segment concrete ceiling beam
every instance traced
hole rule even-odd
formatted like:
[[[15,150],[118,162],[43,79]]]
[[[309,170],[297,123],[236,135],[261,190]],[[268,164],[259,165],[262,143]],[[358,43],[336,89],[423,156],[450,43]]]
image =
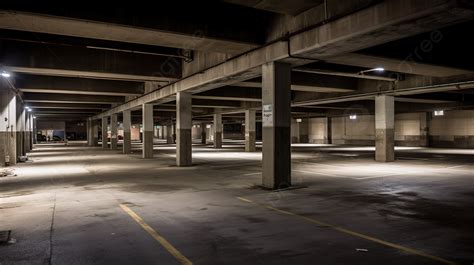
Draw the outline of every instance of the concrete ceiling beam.
[[[80,103],[85,104],[83,103],[94,104],[105,104],[124,103],[124,97],[120,96],[111,96],[93,95],[95,96],[87,95],[81,95],[59,94],[33,93],[24,93],[24,98],[23,96],[24,101],[28,103],[32,102],[53,103],[70,103],[75,104]]]
[[[146,95],[137,98],[94,117],[96,120],[103,116],[133,108],[145,103],[158,102],[174,95],[178,92],[189,91],[193,93],[197,93],[248,80],[261,75],[261,65],[273,61],[283,61],[299,65],[308,61],[293,57],[300,56],[322,59],[366,48],[391,41],[471,19],[474,15],[474,11],[462,8],[457,1],[406,1],[388,0],[320,26],[289,37],[289,41],[279,41],[249,52],[220,64],[171,84]]]
[[[32,76],[16,78],[16,86],[21,92],[42,93],[78,94],[93,95],[104,95],[127,96],[133,96],[142,95],[144,92],[144,86],[143,82],[130,82],[106,80],[99,80],[79,78],[63,77],[51,77],[30,75]]]
[[[0,28],[7,29],[70,36],[124,42],[187,49],[232,53],[236,54],[257,47],[257,44],[251,42],[212,37],[203,35],[202,29],[195,26],[194,30],[187,32],[179,32],[168,29],[163,29],[140,27],[129,25],[65,17],[17,11],[4,10],[0,12]],[[22,24],[17,22],[22,20]]]

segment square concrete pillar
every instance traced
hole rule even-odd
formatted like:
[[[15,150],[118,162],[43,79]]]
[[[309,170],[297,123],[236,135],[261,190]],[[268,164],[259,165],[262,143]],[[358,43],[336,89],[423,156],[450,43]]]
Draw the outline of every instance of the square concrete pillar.
[[[256,149],[256,112],[257,111],[249,109],[245,110],[245,151],[248,152],[254,152]]]
[[[17,109],[18,107],[17,114],[17,122],[16,126],[17,130],[17,157],[14,159],[18,159],[19,156],[23,156],[26,155],[25,144],[25,137],[24,139],[25,131],[25,119],[26,111],[23,104],[18,99],[17,102]]]
[[[206,144],[207,142],[207,124],[203,122],[201,124],[201,142],[202,144]]]
[[[191,94],[186,92],[178,92],[176,97],[177,133],[176,158],[176,162],[177,166],[188,166],[192,165],[192,138],[191,134],[192,120],[192,111]]]
[[[272,62],[262,65],[262,115],[263,137],[263,148],[262,175],[263,181],[262,185],[267,188],[274,189],[284,188],[291,185],[291,103],[291,69],[289,64],[276,62]]]
[[[425,112],[421,113],[420,114],[420,139],[419,146],[422,147],[429,147],[429,120],[431,117],[432,116],[428,113]]]
[[[87,137],[88,146],[93,146],[93,132],[92,119],[90,118],[89,117],[86,121]]]
[[[26,153],[30,152],[31,150],[31,140],[30,125],[31,113],[29,113],[27,112],[25,116],[25,133],[24,137],[25,139],[25,149]]]
[[[36,118],[37,117],[33,116],[32,125],[33,123],[33,144],[37,144],[37,125]]]
[[[118,124],[117,114],[112,114],[110,120],[111,139],[110,140],[111,144],[110,145],[110,149],[114,150],[117,149],[118,137],[118,133],[117,122]]]
[[[16,165],[17,149],[16,151],[17,132],[16,122],[17,112],[17,97],[15,93],[10,89],[8,84],[4,78],[0,78],[0,167]]]
[[[153,156],[153,105],[151,104],[143,104],[142,107],[142,119],[143,125],[142,130],[143,128],[142,137],[143,140],[142,145],[142,157],[145,158],[152,158]]]
[[[122,120],[123,126],[123,152],[124,154],[128,154],[131,153],[131,112],[130,110],[126,110],[124,111],[123,112],[123,122]]]
[[[389,162],[395,160],[394,143],[395,142],[394,135],[394,97],[392,96],[380,95],[382,96],[376,96],[375,101],[375,141],[376,145],[375,160],[382,162]]]
[[[92,120],[92,127],[93,125],[92,134],[93,132],[92,139],[92,146],[98,146],[99,132],[99,124],[97,120]]]
[[[218,113],[214,113],[216,114],[213,114],[213,123],[214,131],[213,129],[214,135],[214,148],[222,148],[222,139],[223,133],[222,118],[222,114]]]
[[[101,132],[102,130],[102,149],[106,149],[108,146],[108,117],[102,117]]]

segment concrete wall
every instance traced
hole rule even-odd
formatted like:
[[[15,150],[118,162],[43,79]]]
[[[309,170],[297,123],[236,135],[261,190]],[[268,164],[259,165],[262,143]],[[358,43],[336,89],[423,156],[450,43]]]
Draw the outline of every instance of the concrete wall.
[[[474,148],[474,110],[460,110],[458,111],[445,111],[443,116],[434,116],[430,119],[429,126],[429,135],[430,145],[436,147],[446,147],[469,148]]]
[[[352,120],[348,117],[334,117],[331,119],[332,131],[332,143],[337,144],[362,145],[374,145],[375,125],[375,119],[374,115],[359,115],[356,120]]]
[[[463,148],[474,148],[474,110],[458,110],[456,111],[445,111],[445,116],[432,116],[431,113],[407,113],[395,115],[395,140],[397,146],[421,146]],[[375,120],[374,115],[358,115],[356,120],[352,120],[348,117],[333,117],[330,119],[331,123],[331,137],[327,136],[328,129],[326,125],[326,118],[313,118],[309,119],[309,143],[327,143],[330,137],[333,144],[361,145],[374,146]],[[299,142],[299,124],[293,118],[291,128],[292,142]]]
[[[407,113],[403,114],[399,114],[395,115],[395,144],[399,146],[428,146],[428,128],[427,123],[429,115],[428,113]]]
[[[16,122],[17,116],[16,112],[17,110],[17,100],[15,94],[9,88],[7,83],[2,78],[0,81],[0,167],[6,166],[7,161],[9,165],[13,165],[16,163],[16,159],[17,155],[16,150],[17,126]]]
[[[327,118],[312,118],[310,119],[309,120],[309,143],[322,144],[328,143],[328,129]]]

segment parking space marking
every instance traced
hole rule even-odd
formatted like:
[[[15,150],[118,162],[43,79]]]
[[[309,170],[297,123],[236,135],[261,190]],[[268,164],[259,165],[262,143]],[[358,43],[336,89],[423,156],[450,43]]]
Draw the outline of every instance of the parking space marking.
[[[305,216],[284,210],[279,209],[271,206],[255,202],[249,199],[241,197],[236,197],[241,201],[262,207],[282,214],[291,216],[299,218],[322,227],[329,228],[342,233],[354,236],[360,238],[386,246],[402,251],[436,261],[442,264],[454,265],[457,263],[435,256],[410,248],[376,238],[360,233],[338,226],[334,225]]]
[[[185,265],[192,265],[193,263],[183,255],[174,247],[163,237],[160,235],[151,227],[137,214],[127,206],[123,204],[120,204],[120,207],[128,214],[146,231],[156,240],[171,254],[182,264]]]

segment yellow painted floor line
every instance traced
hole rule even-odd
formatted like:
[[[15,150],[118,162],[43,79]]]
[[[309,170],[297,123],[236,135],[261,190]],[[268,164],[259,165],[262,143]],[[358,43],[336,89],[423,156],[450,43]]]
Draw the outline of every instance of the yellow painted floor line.
[[[442,258],[438,257],[407,247],[406,247],[379,239],[363,234],[353,231],[337,226],[327,223],[308,217],[287,211],[276,208],[269,205],[261,204],[245,198],[241,197],[237,197],[239,200],[256,205],[260,206],[264,208],[278,212],[287,215],[297,217],[306,221],[312,223],[341,232],[347,234],[360,238],[362,238],[376,243],[409,253],[415,255],[430,259],[438,262],[444,264],[455,265],[456,263],[447,260]]]
[[[138,215],[132,210],[124,204],[120,204],[120,207],[128,214],[146,231],[156,240],[171,254],[182,264],[185,265],[192,265],[193,263],[183,255],[174,247],[163,237],[160,235],[151,227]]]

